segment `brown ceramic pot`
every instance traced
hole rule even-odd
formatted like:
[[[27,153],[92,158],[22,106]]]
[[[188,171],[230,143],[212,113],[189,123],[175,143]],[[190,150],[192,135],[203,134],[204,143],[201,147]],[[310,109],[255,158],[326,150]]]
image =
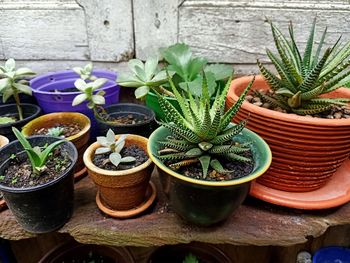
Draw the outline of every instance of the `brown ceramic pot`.
[[[99,197],[104,205],[114,210],[120,211],[133,209],[143,203],[146,195],[146,191],[149,186],[150,177],[153,170],[153,165],[151,159],[149,159],[144,163],[136,167],[127,170],[113,171],[102,169],[94,165],[92,161],[95,151],[100,145],[97,141],[87,148],[83,158],[89,175],[97,186],[99,194]],[[143,149],[147,153],[147,145],[148,139],[141,136],[129,134],[124,142],[126,142],[125,146],[132,145],[136,145]],[[116,139],[120,136],[116,135]]]
[[[257,181],[265,186],[284,191],[303,192],[315,190],[325,185],[336,171],[349,156],[350,152],[350,119],[329,119],[315,118],[283,113],[259,107],[248,102],[244,102],[239,112],[233,120],[234,122],[238,122],[249,117],[247,128],[252,130],[257,133],[266,140],[272,150],[273,158],[270,169],[262,176]],[[252,78],[250,75],[233,80],[226,101],[226,106],[231,107],[237,100],[239,96]],[[345,88],[341,88],[326,95],[326,97],[335,97],[350,98],[350,90]],[[270,89],[262,76],[257,76],[251,89]]]
[[[75,180],[79,179],[86,171],[83,160],[83,155],[88,145],[89,138],[90,134],[90,119],[86,116],[84,114],[72,112],[59,112],[55,113],[52,113],[41,116],[31,121],[23,127],[22,132],[25,136],[29,136],[33,135],[35,130],[42,128],[50,128],[56,126],[54,125],[77,123],[80,128],[80,132],[74,135],[67,138],[66,139],[70,141],[74,144],[78,151],[78,158],[77,163],[75,169]]]

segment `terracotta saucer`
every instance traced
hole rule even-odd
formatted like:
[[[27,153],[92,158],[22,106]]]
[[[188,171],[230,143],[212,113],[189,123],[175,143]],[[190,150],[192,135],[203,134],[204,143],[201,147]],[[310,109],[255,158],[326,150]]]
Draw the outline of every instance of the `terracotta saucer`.
[[[0,211],[1,211],[7,208],[7,206],[5,200],[2,198],[0,198]]]
[[[155,185],[151,182],[150,182],[146,193],[146,197],[144,202],[137,207],[134,208],[129,210],[114,210],[109,207],[102,202],[100,198],[99,192],[97,192],[96,198],[96,202],[99,209],[106,214],[112,217],[117,218],[124,219],[133,217],[140,214],[150,207],[152,205],[156,198],[156,189]]]
[[[283,206],[300,209],[313,210],[326,209],[342,205],[350,201],[350,158],[344,162],[344,163],[325,185],[319,189],[313,191],[300,193],[294,192],[289,192],[277,190],[264,186],[255,181],[251,185],[250,195],[264,201]]]
[[[87,168],[85,167],[79,171],[75,173],[74,174],[74,181],[75,183],[79,181],[87,175]]]

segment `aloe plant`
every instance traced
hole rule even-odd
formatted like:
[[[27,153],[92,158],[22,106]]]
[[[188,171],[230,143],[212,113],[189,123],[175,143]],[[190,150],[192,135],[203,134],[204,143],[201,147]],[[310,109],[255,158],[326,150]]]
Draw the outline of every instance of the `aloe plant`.
[[[16,64],[15,59],[11,58],[6,61],[4,66],[0,66],[0,92],[2,95],[4,104],[12,95],[14,97],[17,108],[19,119],[22,120],[23,118],[23,114],[22,109],[20,105],[20,101],[19,94],[22,93],[29,95],[32,95],[32,91],[29,85],[27,80],[25,78],[36,74],[30,69],[25,67],[16,69]]]
[[[104,154],[110,153],[108,158],[111,163],[116,167],[121,163],[128,163],[136,161],[135,157],[129,156],[122,157],[120,153],[123,148],[125,145],[125,139],[126,139],[128,135],[120,135],[120,137],[116,141],[114,132],[110,129],[109,129],[106,135],[107,136],[101,136],[97,137],[97,142],[102,146],[95,150],[95,155]]]
[[[175,170],[187,165],[200,162],[202,169],[202,176],[204,180],[207,176],[209,166],[220,173],[226,173],[231,172],[224,169],[219,160],[223,158],[232,161],[249,162],[252,160],[240,154],[250,150],[249,143],[240,144],[233,141],[234,137],[244,129],[246,121],[242,121],[237,125],[229,127],[231,120],[238,111],[244,100],[245,96],[252,85],[254,78],[249,84],[235,104],[224,113],[226,95],[230,86],[231,78],[228,81],[221,93],[218,92],[212,105],[211,104],[207,81],[207,77],[203,77],[201,97],[195,97],[189,92],[187,92],[187,97],[184,98],[169,77],[169,82],[173,92],[181,108],[181,112],[176,109],[165,97],[158,93],[159,103],[166,117],[166,121],[160,123],[172,133],[173,135],[158,143],[163,147],[158,153],[157,157],[162,161],[172,162],[169,167]]]
[[[54,149],[66,141],[62,140],[56,141],[45,147],[44,147],[43,151],[39,146],[32,147],[29,142],[25,137],[19,130],[14,127],[12,127],[12,131],[13,131],[18,140],[21,144],[26,152],[31,164],[32,168],[32,175],[34,176],[38,176],[47,170],[46,164],[50,155]]]
[[[328,98],[320,97],[320,95],[333,91],[345,85],[350,85],[350,40],[340,47],[340,37],[333,46],[325,48],[324,46],[327,28],[324,30],[317,47],[315,41],[316,18],[313,23],[303,55],[302,55],[294,37],[293,25],[290,21],[289,30],[289,40],[282,33],[271,21],[270,23],[274,42],[279,55],[277,55],[267,49],[267,54],[279,75],[277,76],[270,71],[258,60],[257,62],[261,73],[273,91],[272,95],[256,92],[256,96],[276,107],[280,107],[288,112],[304,115],[315,114],[329,110],[334,105],[345,106],[350,100],[343,98]]]

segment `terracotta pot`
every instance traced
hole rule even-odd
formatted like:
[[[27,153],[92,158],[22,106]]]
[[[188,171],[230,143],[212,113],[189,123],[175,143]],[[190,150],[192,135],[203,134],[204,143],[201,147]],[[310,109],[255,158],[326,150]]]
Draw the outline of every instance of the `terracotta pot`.
[[[97,141],[87,148],[83,158],[89,175],[97,186],[99,193],[99,197],[104,204],[114,210],[129,210],[138,206],[145,200],[146,192],[153,169],[153,165],[151,159],[149,159],[144,163],[131,169],[118,171],[113,171],[102,169],[94,165],[92,161],[95,151],[100,145]],[[147,154],[147,145],[148,139],[141,136],[129,134],[124,142],[126,142],[125,146],[136,145],[143,149]],[[116,134],[116,138],[120,137]]]
[[[276,189],[287,191],[298,191],[298,192],[315,190],[323,186],[348,157],[350,153],[350,119],[329,119],[315,118],[283,113],[259,107],[248,102],[244,102],[239,112],[233,120],[234,122],[238,122],[249,117],[247,127],[262,136],[267,142],[272,150],[273,158],[270,169],[262,176],[258,178],[258,182],[266,186]],[[251,76],[233,79],[226,101],[226,106],[229,107],[234,103],[252,78]],[[251,89],[264,89],[268,91],[269,87],[262,76],[257,76]],[[339,97],[350,98],[350,90],[345,88],[341,88],[336,91],[327,94],[327,97]]]
[[[9,143],[9,139],[7,137],[0,135],[0,148]]]
[[[78,160],[74,170],[75,176],[75,180],[79,179],[87,171],[83,162],[83,155],[87,147],[90,135],[90,128],[91,126],[89,118],[83,114],[74,112],[58,112],[56,113],[52,113],[41,116],[31,121],[23,127],[22,132],[26,137],[33,135],[35,130],[42,128],[51,128],[56,125],[65,124],[70,124],[74,123],[79,125],[80,132],[72,136],[65,138],[74,144],[78,151]]]

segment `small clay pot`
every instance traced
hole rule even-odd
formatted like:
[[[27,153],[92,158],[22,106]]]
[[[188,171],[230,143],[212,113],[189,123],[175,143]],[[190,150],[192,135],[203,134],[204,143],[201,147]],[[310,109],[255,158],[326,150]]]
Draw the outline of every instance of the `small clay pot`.
[[[7,137],[0,135],[0,148],[9,143],[9,139]]]
[[[245,101],[233,121],[238,122],[244,119],[249,119],[247,127],[262,136],[270,146],[273,156],[271,167],[262,177],[258,178],[258,182],[263,185],[272,188],[285,191],[309,191],[317,189],[325,185],[331,177],[347,158],[350,154],[350,119],[331,119],[315,118],[284,113],[279,112],[257,106]],[[235,102],[253,77],[248,77],[236,78],[231,82],[231,86],[227,96],[226,105],[228,108]],[[342,98],[350,98],[350,90],[345,88],[342,88],[324,95],[324,97]],[[257,76],[251,90],[270,89],[268,85],[262,76]],[[310,186],[310,178],[314,178],[314,184]],[[283,171],[293,171],[293,175],[289,172],[285,172],[282,176]],[[286,181],[287,177],[291,180]]]
[[[102,169],[94,165],[92,161],[94,156],[95,151],[100,145],[97,141],[87,148],[84,154],[83,159],[89,175],[96,185],[98,189],[99,198],[104,205],[113,210],[120,211],[132,210],[134,208],[142,204],[145,200],[146,192],[149,187],[149,183],[152,171],[153,171],[153,164],[150,158],[144,163],[131,169],[126,170],[114,171]],[[132,145],[136,145],[143,149],[147,154],[147,145],[148,139],[141,136],[129,134],[125,141],[125,147]],[[120,136],[116,135],[116,140]]]
[[[90,128],[91,126],[89,118],[83,114],[74,112],[59,112],[55,113],[52,113],[41,116],[33,120],[28,123],[23,127],[22,132],[25,136],[32,136],[37,129],[44,128],[50,128],[60,124],[70,124],[74,123],[79,125],[80,132],[72,136],[65,138],[66,139],[74,144],[78,151],[78,160],[74,172],[75,180],[79,179],[84,175],[86,171],[85,166],[83,162],[83,155],[87,147],[90,135]]]

